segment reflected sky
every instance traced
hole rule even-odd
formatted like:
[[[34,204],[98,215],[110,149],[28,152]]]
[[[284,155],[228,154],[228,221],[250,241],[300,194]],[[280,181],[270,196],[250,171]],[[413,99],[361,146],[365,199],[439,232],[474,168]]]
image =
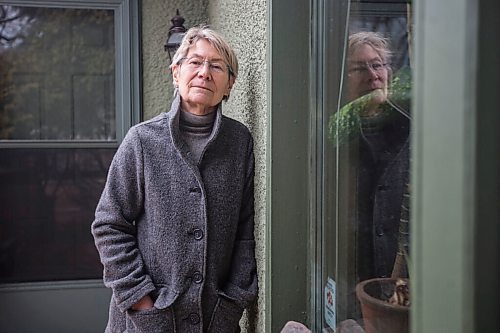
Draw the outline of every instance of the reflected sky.
[[[21,7],[5,5],[0,5],[0,53],[7,49],[16,47],[22,44],[36,16],[36,9],[28,7]]]

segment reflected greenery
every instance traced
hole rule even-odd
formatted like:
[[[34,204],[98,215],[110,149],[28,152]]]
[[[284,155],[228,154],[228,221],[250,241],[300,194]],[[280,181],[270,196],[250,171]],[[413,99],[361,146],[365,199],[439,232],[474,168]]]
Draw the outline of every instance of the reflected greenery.
[[[361,123],[361,116],[364,111],[371,102],[375,94],[380,93],[376,91],[362,96],[346,104],[330,117],[328,124],[328,136],[330,141],[335,145],[341,145],[351,140],[360,133]],[[397,111],[405,115],[406,117],[411,118],[410,110],[412,86],[411,77],[411,69],[406,66],[397,72],[393,77],[389,86],[389,95],[386,103],[379,106],[380,113],[378,117],[390,117],[392,112]]]

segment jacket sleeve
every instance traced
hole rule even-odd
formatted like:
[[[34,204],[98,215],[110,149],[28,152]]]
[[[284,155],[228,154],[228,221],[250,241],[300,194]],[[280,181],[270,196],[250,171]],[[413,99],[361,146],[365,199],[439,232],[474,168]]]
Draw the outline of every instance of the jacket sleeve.
[[[233,253],[229,278],[228,282],[222,291],[222,295],[232,300],[242,308],[247,308],[256,299],[258,291],[258,283],[255,254],[254,221],[254,163],[253,142],[251,138],[248,145],[247,164],[244,189],[239,217],[239,221]]]
[[[150,277],[146,273],[141,255],[137,245],[135,221],[139,216],[143,208],[144,189],[143,170],[143,158],[140,141],[136,128],[131,128],[118,149],[114,157],[109,170],[106,184],[95,212],[95,219],[92,224],[91,229],[104,269],[104,285],[112,289],[115,302],[120,310],[125,311],[142,298],[155,289]]]

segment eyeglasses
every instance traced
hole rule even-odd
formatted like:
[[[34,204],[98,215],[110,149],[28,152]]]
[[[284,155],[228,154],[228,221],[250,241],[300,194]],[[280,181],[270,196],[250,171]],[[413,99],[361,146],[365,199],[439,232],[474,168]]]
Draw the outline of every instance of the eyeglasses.
[[[200,57],[195,56],[191,57],[183,57],[180,61],[183,65],[191,71],[199,71],[204,65],[206,62],[208,65],[209,71],[214,74],[222,74],[228,71],[230,75],[234,75],[231,69],[224,61],[220,60],[215,60],[213,61],[204,59]]]
[[[371,71],[375,72],[376,73],[381,73],[387,67],[387,63],[377,62],[375,62],[369,63],[368,62],[364,64],[359,64],[349,69],[349,74],[363,74],[363,75],[367,74]]]

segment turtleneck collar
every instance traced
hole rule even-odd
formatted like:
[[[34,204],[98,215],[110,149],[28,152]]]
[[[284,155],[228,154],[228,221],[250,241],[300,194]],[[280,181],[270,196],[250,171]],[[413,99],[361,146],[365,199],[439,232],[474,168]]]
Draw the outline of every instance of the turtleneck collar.
[[[195,115],[181,109],[179,117],[179,128],[182,133],[189,133],[193,135],[209,135],[212,131],[216,116],[216,111],[209,113],[205,115]]]
[[[180,95],[177,90],[174,95],[170,109],[168,118],[168,126],[170,130],[171,139],[175,147],[185,155],[187,146],[181,136],[180,129],[180,113],[182,113],[181,108],[181,99]],[[221,125],[222,119],[222,108],[220,103],[217,110],[213,112],[215,115],[215,119],[213,125],[212,132],[209,138],[208,143],[209,143],[216,138]]]

